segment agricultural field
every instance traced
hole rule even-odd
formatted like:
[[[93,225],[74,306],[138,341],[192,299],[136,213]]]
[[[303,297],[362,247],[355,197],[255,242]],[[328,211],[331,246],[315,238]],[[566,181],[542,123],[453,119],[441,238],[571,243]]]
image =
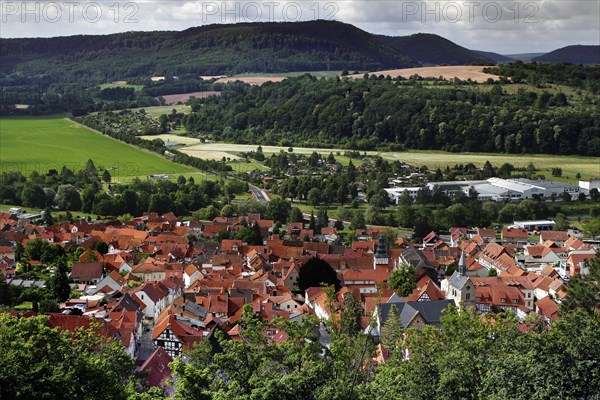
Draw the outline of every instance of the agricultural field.
[[[111,83],[107,83],[99,85],[100,89],[117,88],[117,87],[124,88],[133,88],[135,92],[136,91],[141,91],[144,87],[144,85],[135,85],[129,84],[125,81],[115,81]]]
[[[425,151],[414,150],[405,152],[383,152],[378,154],[389,160],[397,160],[416,166],[426,165],[429,169],[443,168],[457,164],[463,164],[472,163],[481,168],[486,161],[497,167],[508,162],[518,168],[525,168],[531,161],[538,170],[536,174],[542,174],[549,180],[555,180],[577,184],[576,174],[580,173],[582,179],[600,178],[600,159],[593,157],[546,155],[513,155],[489,153],[451,153],[440,151]],[[562,177],[552,177],[551,172],[554,167],[562,167]]]
[[[109,170],[115,181],[128,178],[150,174],[161,174],[198,173],[194,168],[174,163],[160,156],[110,138],[60,116],[52,117],[28,117],[0,118],[0,163],[2,172],[18,170],[27,175],[34,170],[44,173],[51,169],[60,170],[64,164],[73,169],[83,168],[88,159],[92,159],[97,167],[103,166]]]
[[[146,140],[150,140],[159,139],[164,141],[165,143],[170,142],[174,142],[178,143],[182,145],[190,146],[194,145],[201,144],[200,139],[191,137],[183,136],[175,134],[161,134],[157,135],[144,135],[139,138]]]
[[[261,85],[267,82],[280,82],[287,78],[301,76],[305,74],[309,74],[319,78],[330,78],[342,75],[342,71],[295,71],[297,72],[275,73],[246,73],[229,76],[202,77],[205,78],[216,78],[215,82],[226,83],[236,81],[241,81],[253,85]]]
[[[550,179],[577,184],[576,174],[581,173],[581,179],[600,178],[600,159],[592,157],[545,155],[511,155],[491,153],[452,153],[440,151],[428,151],[413,150],[404,152],[380,152],[374,151],[360,152],[369,155],[378,155],[388,160],[393,161],[397,160],[411,165],[418,166],[426,165],[430,169],[443,168],[457,164],[463,164],[472,163],[481,168],[487,160],[493,165],[498,167],[505,163],[509,163],[518,168],[525,168],[531,161],[538,170],[537,174],[545,175],[546,179]],[[258,145],[252,145],[221,143],[204,143],[184,148],[181,150],[190,155],[200,156],[204,153],[210,154],[219,153],[219,159],[226,154],[232,155],[240,152],[255,151]],[[326,157],[332,151],[337,160],[346,165],[349,161],[348,157],[335,155],[338,150],[343,154],[346,150],[336,149],[312,148],[304,148],[294,147],[293,152],[301,154],[310,154],[315,151]],[[277,146],[262,146],[263,152],[267,155],[281,151],[287,151],[287,147]],[[555,177],[551,175],[552,169],[558,166],[562,169],[562,177]],[[361,160],[353,160],[354,165],[359,165]]]
[[[191,97],[200,98],[205,98],[209,96],[218,96],[222,93],[219,91],[200,91],[196,92],[165,95],[159,96],[164,98],[167,105],[171,105],[179,103],[179,102],[184,103],[188,101]]]
[[[463,65],[461,66],[439,66],[431,67],[409,68],[390,70],[377,71],[368,73],[371,74],[389,76],[393,78],[400,76],[404,78],[408,78],[416,74],[424,78],[437,78],[441,76],[449,80],[456,77],[462,80],[472,79],[470,80],[481,83],[485,82],[490,78],[497,81],[499,77],[495,75],[485,73],[481,70],[486,67],[480,66],[475,66]],[[354,74],[349,76],[354,79],[363,78],[365,74]]]
[[[231,76],[231,78],[246,77],[285,77],[296,77],[308,74],[312,75],[318,78],[325,77],[335,77],[341,75],[342,71],[298,71],[294,72],[272,73],[247,73],[239,74]]]
[[[147,115],[151,117],[156,118],[163,114],[170,114],[174,108],[178,113],[188,114],[187,113],[191,112],[191,107],[187,105],[167,105],[165,106],[159,106],[136,108],[130,110],[134,111],[138,111],[144,109]]]

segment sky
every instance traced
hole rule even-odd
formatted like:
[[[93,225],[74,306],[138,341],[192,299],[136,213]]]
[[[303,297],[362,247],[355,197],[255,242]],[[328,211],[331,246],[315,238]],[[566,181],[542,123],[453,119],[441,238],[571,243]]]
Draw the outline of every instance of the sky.
[[[338,1],[305,0],[287,1],[271,0],[257,1],[249,0],[233,1],[139,0],[135,1],[103,0],[12,1],[0,0],[0,37],[47,37],[83,34],[105,34],[130,31],[181,30],[191,27],[217,23],[289,21],[324,19],[350,23],[368,32],[393,36],[403,36],[421,32],[438,34],[464,47],[506,54],[529,53],[542,53],[573,44],[600,44],[600,0],[457,0],[344,0]]]

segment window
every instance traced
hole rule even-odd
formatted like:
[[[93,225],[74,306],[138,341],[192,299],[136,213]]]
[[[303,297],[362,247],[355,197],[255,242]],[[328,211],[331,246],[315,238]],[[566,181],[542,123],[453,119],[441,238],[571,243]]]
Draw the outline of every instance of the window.
[[[518,304],[518,299],[513,299],[513,301],[511,301],[515,304]]]
[[[506,303],[506,298],[502,298],[501,301],[502,303]]]
[[[466,300],[470,300],[470,293],[467,293],[465,297]]]

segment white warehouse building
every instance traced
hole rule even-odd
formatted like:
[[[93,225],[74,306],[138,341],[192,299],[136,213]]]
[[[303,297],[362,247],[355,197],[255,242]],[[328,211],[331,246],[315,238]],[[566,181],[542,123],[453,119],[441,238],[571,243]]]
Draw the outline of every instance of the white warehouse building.
[[[428,186],[432,191],[435,187],[441,188],[447,195],[451,195],[460,189],[467,195],[471,186],[478,192],[480,200],[506,201],[504,200],[517,201],[538,197],[549,198],[554,196],[558,198],[564,192],[569,193],[573,199],[579,195],[579,187],[555,181],[537,180],[523,179],[525,178],[514,179],[490,178],[483,181],[462,181],[429,183]]]

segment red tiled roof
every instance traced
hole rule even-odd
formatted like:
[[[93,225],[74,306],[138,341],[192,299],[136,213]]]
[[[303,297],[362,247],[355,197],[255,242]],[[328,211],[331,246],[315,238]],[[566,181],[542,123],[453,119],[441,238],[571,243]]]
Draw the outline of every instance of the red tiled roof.
[[[168,365],[172,360],[163,347],[159,346],[152,354],[142,365],[139,370],[141,372],[147,373],[147,383],[151,386],[162,387],[166,380],[170,378],[171,374],[171,371]]]

